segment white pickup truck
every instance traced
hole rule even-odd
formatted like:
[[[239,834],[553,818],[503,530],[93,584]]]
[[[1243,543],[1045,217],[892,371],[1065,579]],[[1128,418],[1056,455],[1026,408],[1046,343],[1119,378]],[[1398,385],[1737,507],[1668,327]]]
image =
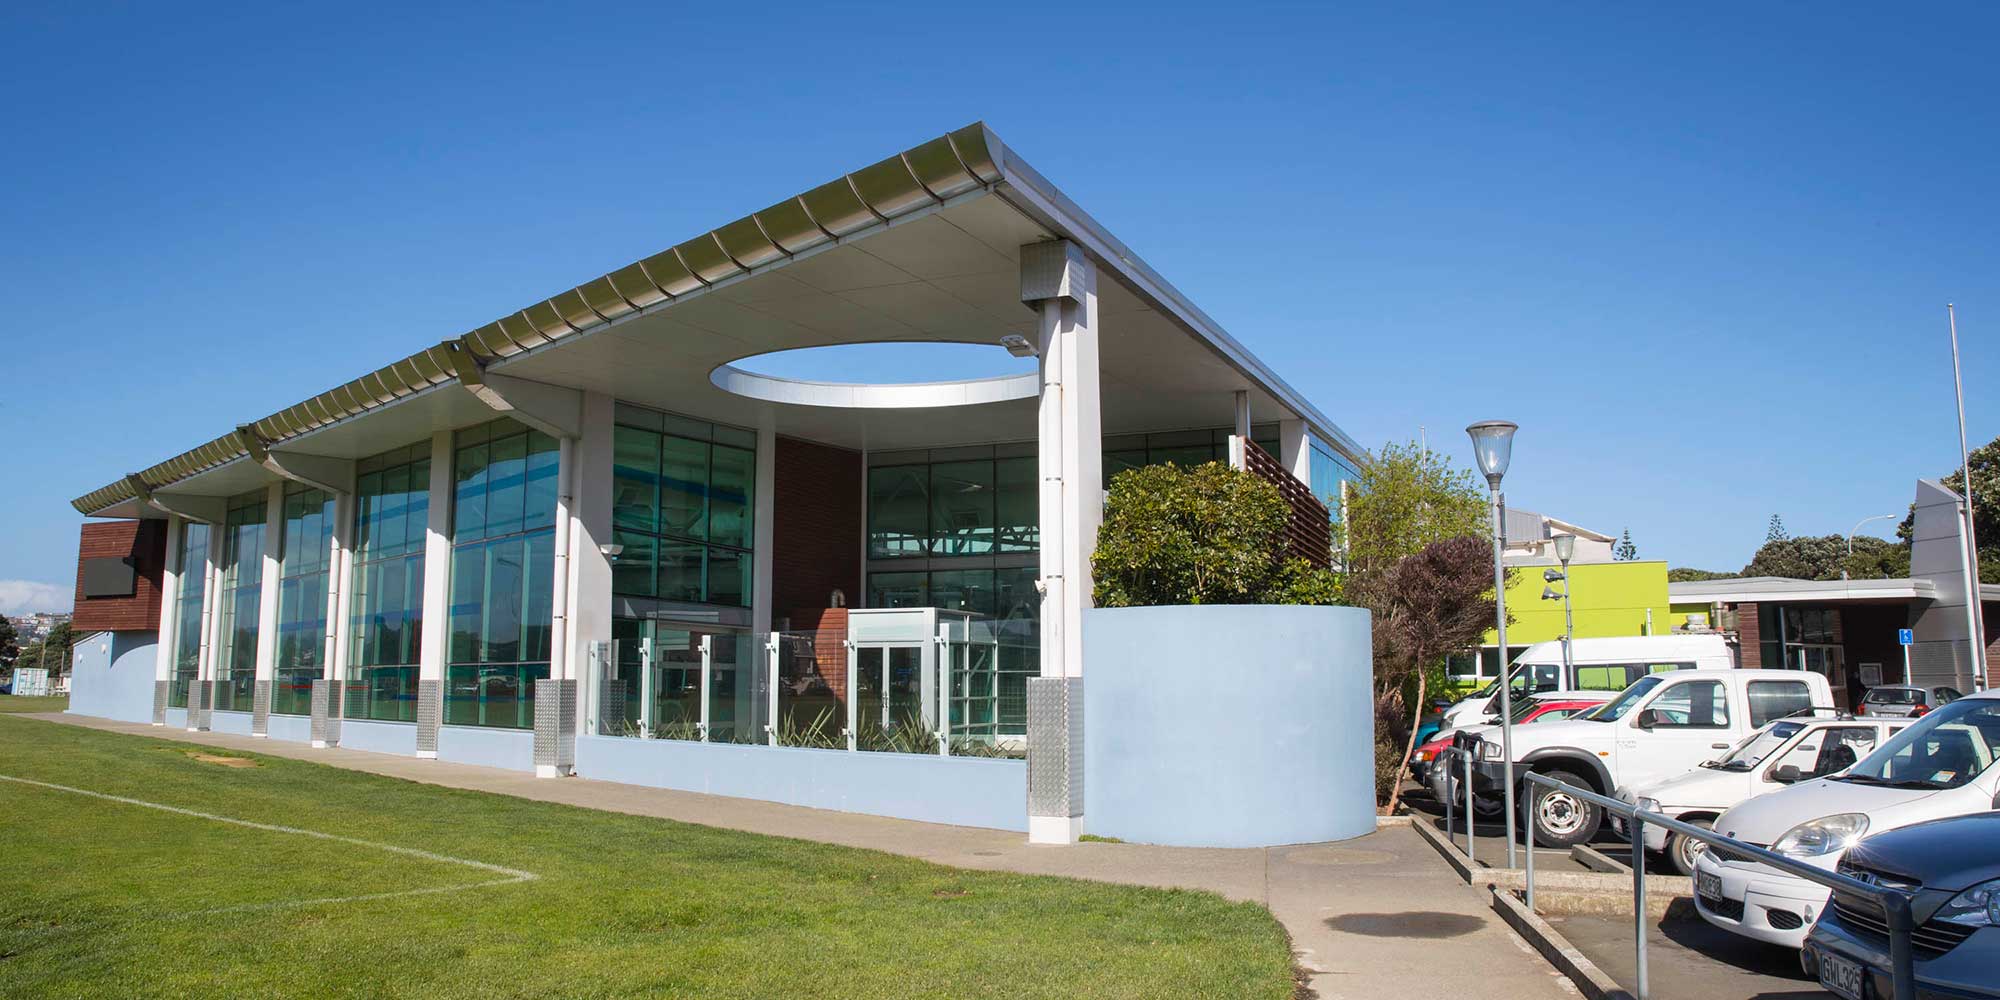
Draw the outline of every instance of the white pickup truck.
[[[1564,848],[1589,841],[1604,819],[1600,807],[1564,793],[1534,785],[1534,795],[1526,795],[1525,774],[1551,773],[1604,795],[1678,775],[1726,751],[1755,730],[1783,718],[1833,708],[1832,692],[1824,676],[1802,670],[1721,669],[1680,670],[1643,676],[1599,710],[1564,721],[1521,728],[1513,734],[1513,777],[1526,824],[1539,844]],[[1499,731],[1485,732],[1476,746],[1475,794],[1500,798],[1505,786],[1505,759]]]

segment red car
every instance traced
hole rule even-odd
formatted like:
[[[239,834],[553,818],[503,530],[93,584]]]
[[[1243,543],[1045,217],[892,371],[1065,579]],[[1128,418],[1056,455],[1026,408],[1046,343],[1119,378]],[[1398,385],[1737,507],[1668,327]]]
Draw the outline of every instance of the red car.
[[[1514,707],[1514,725],[1531,724],[1538,721],[1555,721],[1569,718],[1602,706],[1614,692],[1607,692],[1604,697],[1594,699],[1534,698]],[[1447,731],[1447,735],[1419,746],[1412,755],[1411,770],[1415,779],[1421,784],[1434,785],[1429,779],[1428,771],[1443,750],[1451,746],[1455,736],[1455,731]]]

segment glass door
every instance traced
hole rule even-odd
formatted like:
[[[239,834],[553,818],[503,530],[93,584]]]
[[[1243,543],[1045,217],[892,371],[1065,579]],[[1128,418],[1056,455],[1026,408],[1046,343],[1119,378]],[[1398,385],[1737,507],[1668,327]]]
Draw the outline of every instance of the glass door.
[[[926,651],[924,643],[857,643],[853,651],[848,733],[849,749],[884,752],[935,752],[936,737],[930,722],[934,710],[924,700],[926,690],[935,690],[933,685],[925,683]]]

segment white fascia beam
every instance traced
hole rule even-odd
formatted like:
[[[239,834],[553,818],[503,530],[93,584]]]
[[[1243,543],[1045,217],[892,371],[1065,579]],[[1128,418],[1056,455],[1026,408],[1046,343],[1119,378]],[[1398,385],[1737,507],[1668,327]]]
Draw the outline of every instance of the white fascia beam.
[[[178,516],[184,519],[211,525],[223,523],[226,513],[226,498],[202,495],[157,493],[147,486],[137,473],[127,475],[126,480],[134,490],[142,505],[167,516]]]
[[[457,341],[448,341],[444,345],[452,362],[453,373],[460,385],[496,413],[514,418],[525,425],[557,438],[574,440],[582,434],[583,395],[580,390],[491,373]]]
[[[246,424],[236,428],[236,436],[249,455],[251,461],[283,480],[295,482],[340,496],[353,493],[355,478],[355,461],[288,451],[275,451]]]

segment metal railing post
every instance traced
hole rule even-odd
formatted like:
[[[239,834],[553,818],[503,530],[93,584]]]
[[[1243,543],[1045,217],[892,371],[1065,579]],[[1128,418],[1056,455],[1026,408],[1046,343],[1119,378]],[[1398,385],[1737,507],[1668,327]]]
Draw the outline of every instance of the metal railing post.
[[[1445,783],[1444,806],[1446,810],[1446,836],[1448,843],[1454,835],[1456,804],[1456,796],[1450,794],[1448,783]],[[1442,769],[1445,776],[1449,778],[1452,761],[1448,755],[1452,751],[1448,748],[1440,752],[1434,766]]]
[[[1533,821],[1525,824],[1526,849],[1525,860],[1525,901],[1527,908],[1531,914],[1535,912],[1534,893],[1534,858],[1536,847]],[[1528,800],[1533,802],[1533,796],[1529,795]]]
[[[1645,878],[1646,874],[1643,826],[1644,822],[1638,810],[1634,809],[1629,826],[1631,837],[1631,865],[1634,877],[1635,914],[1634,921],[1636,968],[1636,1000],[1646,1000],[1648,989],[1647,954],[1647,934],[1648,916]]]
[[[1899,894],[1893,898],[1885,900],[1884,908],[1890,932],[1890,960],[1893,997],[1897,1000],[1915,1000],[1917,995],[1914,975],[1912,938],[1914,923],[1909,897]]]
[[[1468,861],[1476,860],[1474,849],[1474,834],[1475,814],[1473,808],[1473,787],[1472,783],[1473,761],[1471,752],[1463,754],[1465,762],[1465,770],[1464,784],[1466,804],[1466,852]]]

